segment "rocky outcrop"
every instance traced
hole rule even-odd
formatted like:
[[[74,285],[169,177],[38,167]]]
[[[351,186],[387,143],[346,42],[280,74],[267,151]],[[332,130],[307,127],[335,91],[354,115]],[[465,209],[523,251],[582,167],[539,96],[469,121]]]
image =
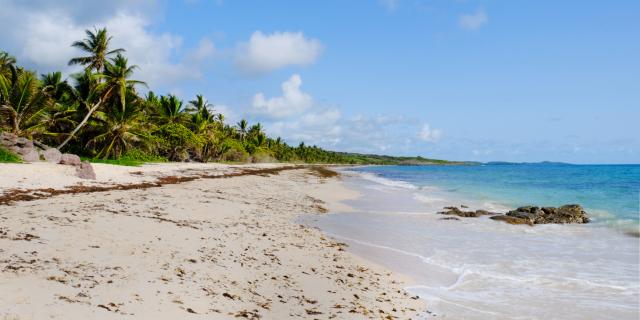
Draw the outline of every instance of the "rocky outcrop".
[[[587,223],[590,221],[587,214],[581,206],[576,204],[570,204],[559,207],[542,207],[530,206],[520,207],[503,214],[491,212],[484,210],[464,211],[456,207],[444,207],[445,211],[439,212],[439,214],[457,216],[467,218],[471,217],[475,218],[483,216],[490,216],[490,219],[501,221],[511,224],[524,224],[528,225],[541,224],[550,224]],[[463,209],[467,206],[461,206]]]
[[[456,207],[445,207],[445,211],[439,212],[439,214],[448,215],[453,215],[461,217],[478,217],[486,215],[496,215],[499,213],[495,213],[484,210],[467,211],[463,211],[460,209]],[[465,206],[460,206],[463,208],[468,208]]]
[[[552,223],[556,224],[579,223],[587,223],[590,221],[587,214],[581,206],[576,204],[569,204],[557,208],[555,207],[542,207],[530,206],[520,207],[514,210],[508,212],[502,217],[500,216],[490,217],[495,220],[500,220],[516,224],[527,224],[531,225],[536,224],[547,224]]]
[[[40,154],[44,159],[46,161],[52,163],[60,163],[62,159],[62,154],[58,149],[54,148],[49,148],[45,150],[40,152]]]
[[[76,166],[80,166],[81,164],[81,160],[79,156],[72,154],[62,154],[60,164]]]
[[[84,161],[78,166],[76,166],[76,173],[79,178],[86,179],[90,179],[94,180],[96,179],[96,175],[92,166],[88,161]]]
[[[40,156],[32,141],[23,137],[19,137],[11,133],[5,132],[0,133],[0,144],[7,149],[12,152],[20,156],[24,162],[35,162],[40,161]]]
[[[511,224],[521,224],[534,225],[530,221],[523,219],[515,217],[504,215],[494,215],[496,216],[492,216],[489,218],[498,221],[502,221]]]
[[[83,179],[97,179],[92,165],[88,162],[82,162],[79,156],[72,154],[62,154],[57,148],[50,148],[40,143],[37,145],[45,150],[41,150],[37,149],[33,141],[7,132],[2,132],[0,135],[0,145],[21,157],[24,162],[37,162],[43,160],[52,163],[75,166],[77,176]]]

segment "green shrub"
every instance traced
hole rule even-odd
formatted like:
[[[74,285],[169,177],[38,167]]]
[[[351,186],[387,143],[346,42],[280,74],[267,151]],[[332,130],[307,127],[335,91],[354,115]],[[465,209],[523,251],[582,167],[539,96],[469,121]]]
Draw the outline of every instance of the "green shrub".
[[[274,163],[279,161],[267,150],[262,148],[261,148],[260,147],[251,157],[251,162],[254,163]]]
[[[168,159],[162,156],[146,152],[142,150],[138,149],[133,149],[126,152],[126,154],[121,157],[120,160],[129,160],[134,161],[151,163],[152,162],[166,162]]]
[[[17,155],[8,150],[1,146],[0,147],[0,163],[22,163],[22,162],[21,158]]]
[[[241,142],[235,140],[229,139],[225,139],[222,144],[221,149],[226,150],[222,153],[221,158],[222,161],[239,162],[249,162],[249,154],[245,150]]]
[[[189,158],[189,150],[195,150],[200,148],[204,143],[203,139],[195,134],[185,126],[181,124],[170,123],[162,126],[153,134],[159,140],[159,148],[166,156],[169,160],[176,161],[183,161]]]

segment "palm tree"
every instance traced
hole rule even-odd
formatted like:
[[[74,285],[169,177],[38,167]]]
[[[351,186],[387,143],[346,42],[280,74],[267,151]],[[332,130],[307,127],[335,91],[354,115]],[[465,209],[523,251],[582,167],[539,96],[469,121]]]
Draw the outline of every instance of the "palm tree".
[[[47,108],[51,105],[51,101],[42,88],[36,76],[33,72],[18,70],[14,82],[0,84],[0,119],[0,126],[7,128],[13,133],[17,135],[26,135],[31,138],[33,133],[39,130],[44,130],[45,120],[47,116]]]
[[[10,55],[6,52],[0,50],[0,86],[10,86],[10,82],[13,81],[16,76],[16,66],[15,68],[16,60],[14,57]]]
[[[62,73],[58,71],[59,72],[53,72],[46,74],[41,75],[41,79],[44,90],[48,93],[50,97],[56,101],[60,101],[69,96],[67,95],[72,89],[66,80],[62,80]]]
[[[112,50],[109,50],[109,44],[112,38],[108,34],[106,28],[94,29],[94,32],[89,30],[85,30],[87,38],[82,41],[76,41],[71,45],[89,54],[88,56],[78,57],[74,58],[69,61],[69,65],[74,65],[79,64],[85,66],[86,70],[94,70],[101,73],[106,65],[108,56],[114,54],[118,54],[125,51],[124,49],[120,48]]]
[[[202,95],[196,95],[196,99],[194,100],[189,101],[189,106],[188,104],[187,110],[188,112],[197,113],[201,112],[204,110],[211,111],[209,110],[213,108],[213,105],[208,102]]]
[[[96,113],[94,120],[97,134],[88,141],[88,145],[96,146],[99,150],[95,157],[102,158],[118,158],[134,147],[146,145],[151,139],[148,128],[148,124],[145,122],[144,105],[143,101],[135,98],[131,92],[128,93],[131,95],[127,101],[127,105],[123,108],[113,104],[106,104],[106,110]]]
[[[241,121],[236,124],[237,128],[240,135],[241,140],[244,140],[245,136],[246,138],[247,132],[248,122],[244,119],[241,120]]]
[[[85,74],[77,79],[82,79],[82,89],[86,95],[82,102],[88,109],[88,111],[83,119],[62,143],[58,147],[58,149],[63,148],[86,123],[96,110],[112,97],[117,96],[119,104],[121,108],[121,112],[125,112],[127,90],[135,90],[135,85],[139,84],[146,85],[146,83],[141,81],[128,79],[132,74],[137,65],[128,66],[128,60],[123,56],[119,54],[105,65],[105,72],[102,74],[92,74],[90,70],[85,70]],[[103,78],[105,82],[97,82]],[[82,98],[78,94],[77,98]]]
[[[106,63],[103,73],[96,76],[100,79],[104,79],[106,82],[98,84],[104,92],[103,97],[108,99],[114,96],[119,98],[119,102],[123,112],[126,104],[127,89],[134,89],[134,86],[139,84],[146,86],[146,83],[142,81],[129,79],[138,65],[128,65],[128,59],[121,54],[117,54],[116,57],[111,59],[111,61]]]
[[[251,126],[248,132],[249,135],[252,136],[256,136],[261,134],[262,132],[262,127],[260,123],[254,124],[256,125]]]
[[[162,96],[160,99],[160,104],[157,117],[159,122],[164,124],[171,123],[181,123],[185,121],[186,111],[183,107],[183,102],[178,98],[174,95],[169,94],[168,96]]]

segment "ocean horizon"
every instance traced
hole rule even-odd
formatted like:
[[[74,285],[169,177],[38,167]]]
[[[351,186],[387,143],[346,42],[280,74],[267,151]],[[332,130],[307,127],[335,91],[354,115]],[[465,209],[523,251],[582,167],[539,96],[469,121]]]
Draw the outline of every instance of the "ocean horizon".
[[[362,193],[358,199],[346,202],[355,212],[335,213],[324,216],[307,216],[300,220],[348,244],[351,251],[412,279],[413,283],[406,289],[426,300],[435,318],[502,319],[524,318],[529,319],[637,319],[640,314],[640,265],[639,213],[640,165],[579,165],[547,163],[510,165],[490,164],[471,166],[368,166],[343,169],[344,183]],[[591,219],[589,224],[511,225],[483,217],[446,220],[439,212],[446,206],[462,206],[502,213],[520,206],[557,206],[574,203],[582,205]]]

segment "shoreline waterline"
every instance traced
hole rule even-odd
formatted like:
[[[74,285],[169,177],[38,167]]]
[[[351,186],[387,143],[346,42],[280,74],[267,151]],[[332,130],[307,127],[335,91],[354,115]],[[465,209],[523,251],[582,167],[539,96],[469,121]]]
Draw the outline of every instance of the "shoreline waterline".
[[[508,209],[492,203],[467,201],[462,198],[447,198],[451,193],[441,193],[439,188],[408,188],[397,181],[381,181],[362,176],[361,172],[355,175],[348,170],[344,175],[345,184],[361,193],[360,199],[346,201],[354,212],[345,213],[335,212],[325,216],[300,218],[304,223],[320,228],[323,232],[349,244],[352,252],[414,280],[406,289],[426,300],[428,308],[440,318],[491,319],[499,318],[564,319],[615,317],[619,319],[635,319],[639,314],[640,281],[638,262],[639,241],[612,229],[593,225],[556,225],[514,226],[483,218],[462,218],[458,221],[440,220],[443,216],[435,213],[443,206],[465,204],[475,209]],[[561,302],[561,306],[547,308],[549,301]],[[416,193],[427,199],[416,199]]]

